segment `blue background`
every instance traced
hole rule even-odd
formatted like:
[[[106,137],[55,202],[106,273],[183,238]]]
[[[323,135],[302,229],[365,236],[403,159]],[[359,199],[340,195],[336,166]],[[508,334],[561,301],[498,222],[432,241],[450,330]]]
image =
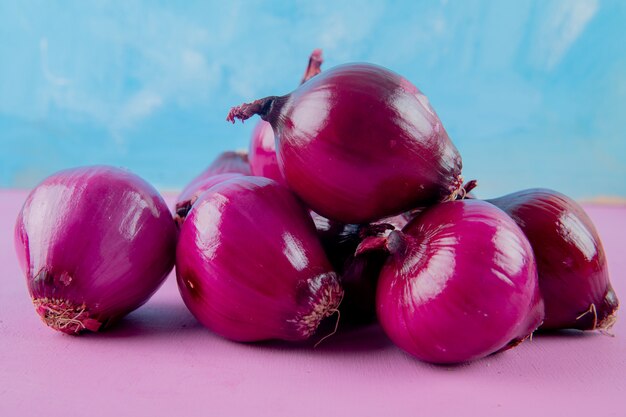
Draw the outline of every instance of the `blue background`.
[[[287,93],[298,84],[311,50],[323,47],[326,68],[350,61],[370,61],[387,67],[411,79],[428,97],[463,156],[465,177],[480,180],[479,196],[494,196],[523,188],[546,185],[578,198],[626,195],[626,1],[359,1],[168,2],[146,1],[92,2],[0,1],[0,187],[30,187],[54,171],[71,166],[102,163],[128,167],[162,189],[181,188],[222,150],[246,148],[254,121],[233,126],[224,121],[229,107],[261,96]]]

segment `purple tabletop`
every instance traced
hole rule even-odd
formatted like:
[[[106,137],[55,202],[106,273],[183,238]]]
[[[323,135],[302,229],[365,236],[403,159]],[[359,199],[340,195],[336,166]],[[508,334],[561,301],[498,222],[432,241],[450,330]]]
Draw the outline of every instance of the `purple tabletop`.
[[[460,366],[434,366],[418,361],[396,348],[376,325],[333,335],[317,347],[280,343],[242,344],[226,341],[199,325],[186,309],[177,290],[173,273],[150,301],[107,332],[74,337],[47,329],[35,314],[13,248],[13,224],[27,192],[0,189],[0,416],[87,416],[138,415],[161,416],[362,416],[522,416],[537,415],[574,416],[626,416],[626,321],[618,319],[611,336],[599,333],[565,332],[553,335],[537,335],[515,349]],[[609,260],[611,278],[618,296],[626,297],[626,206],[586,205],[586,209],[599,229]]]

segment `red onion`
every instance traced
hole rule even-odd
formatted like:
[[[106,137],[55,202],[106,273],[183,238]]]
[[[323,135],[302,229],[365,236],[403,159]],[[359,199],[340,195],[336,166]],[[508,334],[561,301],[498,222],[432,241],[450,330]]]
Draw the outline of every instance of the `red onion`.
[[[461,158],[427,99],[417,88],[404,78],[384,68],[369,64],[346,64],[319,74],[288,95],[280,97],[272,96],[233,108],[226,119],[233,122],[237,118],[245,120],[256,113],[271,124],[276,135],[278,162],[290,188],[313,210],[325,217],[347,223],[363,223],[446,199],[454,199],[462,189]]]
[[[258,176],[262,176],[273,179],[285,185],[286,183],[280,171],[277,160],[274,133],[270,124],[262,120],[259,120],[253,131],[249,151],[249,159],[252,175]],[[301,84],[307,81],[314,76],[321,72],[321,66],[323,62],[321,49],[315,49],[310,56],[308,65],[302,79]]]
[[[201,179],[194,180],[188,185],[185,188],[178,197],[175,206],[175,219],[179,227],[183,223],[191,208],[200,195],[218,183],[226,181],[243,175],[243,174],[233,172],[214,175]]]
[[[541,329],[563,329],[567,328],[584,330],[609,329],[615,321],[619,302],[609,280],[608,266],[602,243],[592,222],[580,205],[565,195],[548,189],[530,189],[511,194],[489,201],[505,211],[517,222],[528,238],[534,250],[537,264],[540,290],[545,303],[545,320]]]
[[[250,168],[253,175],[269,178],[286,185],[286,183],[280,171],[277,160],[274,133],[270,124],[261,119],[254,128],[251,139],[249,152],[250,160]]]
[[[237,173],[243,175],[251,175],[247,151],[240,150],[238,151],[226,151],[219,154],[211,163],[208,167],[190,181],[185,187],[182,192],[183,194],[191,188],[197,187],[197,183],[201,183],[206,179],[216,175]]]
[[[539,326],[543,317],[543,305],[539,293],[535,262],[530,244],[518,226],[503,212],[494,206],[480,200],[463,200],[443,203],[431,208],[405,226],[402,232],[392,231],[387,239],[387,247],[391,253],[380,274],[377,291],[377,312],[380,323],[387,334],[399,347],[425,361],[436,363],[456,363],[479,358],[519,343]]]
[[[53,329],[70,334],[76,334],[84,330],[96,331],[106,327],[146,302],[159,287],[173,267],[177,230],[165,202],[154,188],[136,175],[121,169],[103,166],[94,166],[61,171],[47,178],[30,193],[17,219],[15,230],[15,244],[20,264],[26,276],[28,287],[34,306],[44,322]]]
[[[184,220],[191,207],[200,194],[212,186],[220,182],[231,178],[237,175],[251,175],[247,151],[225,151],[218,156],[204,171],[197,176],[186,186],[178,197],[175,206],[175,220],[180,225]]]
[[[184,302],[197,319],[208,328],[227,338],[238,341],[256,341],[268,339],[301,340],[308,338],[314,333],[321,320],[336,311],[343,293],[336,274],[332,269],[317,238],[314,225],[307,211],[288,189],[270,179],[259,177],[239,177],[216,185],[200,197],[181,228],[177,251],[177,280]]]
[[[231,173],[239,173],[245,175],[251,175],[247,150],[239,150],[237,151],[226,151],[221,153],[207,168],[192,181],[201,180],[208,177],[220,174]]]

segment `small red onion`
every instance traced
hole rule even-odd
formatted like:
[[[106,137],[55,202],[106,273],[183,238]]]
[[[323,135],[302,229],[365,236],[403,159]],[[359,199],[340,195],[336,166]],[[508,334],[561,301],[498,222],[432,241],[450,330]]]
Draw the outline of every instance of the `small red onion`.
[[[212,186],[220,182],[231,178],[238,175],[251,175],[247,151],[225,151],[220,154],[204,171],[190,181],[179,195],[175,204],[175,221],[180,225],[184,220],[191,207],[200,194]]]
[[[106,327],[146,302],[159,287],[173,267],[177,230],[165,202],[154,188],[136,175],[121,169],[103,166],[92,166],[61,171],[47,178],[30,193],[18,217],[15,228],[15,244],[20,264],[26,276],[29,291],[37,312],[45,323],[53,329],[70,334],[76,334],[84,330],[96,331]]]
[[[256,113],[271,124],[276,135],[278,162],[289,186],[311,209],[325,217],[346,223],[364,223],[400,213],[414,207],[456,197],[462,188],[461,158],[427,99],[417,88],[404,78],[384,68],[369,64],[346,64],[319,74],[288,95],[280,97],[272,96],[233,108],[226,120],[247,119]]]
[[[240,150],[236,151],[227,151],[223,152],[200,174],[190,183],[190,185],[197,180],[199,181],[205,178],[219,174],[232,173],[239,173],[243,175],[251,175],[248,154],[246,150]]]
[[[262,120],[260,120],[253,129],[250,145],[249,153],[250,157],[250,166],[252,175],[269,178],[286,185],[286,183],[280,171],[277,160],[274,133],[270,124]]]
[[[266,177],[287,185],[282,175],[277,161],[275,141],[274,133],[270,124],[263,120],[259,120],[253,131],[250,144],[249,155],[250,168],[253,175]],[[308,65],[300,84],[302,84],[321,72],[321,66],[323,62],[321,49],[315,49],[310,56]]]
[[[256,341],[269,339],[304,340],[314,333],[322,319],[336,311],[343,293],[336,274],[332,269],[317,238],[314,225],[307,211],[288,189],[270,179],[259,177],[239,177],[216,185],[200,197],[181,228],[177,251],[177,280],[184,302],[197,319],[208,328],[229,339],[239,341]]]
[[[224,173],[207,177],[200,180],[194,180],[187,186],[184,189],[178,197],[175,206],[175,217],[176,223],[181,226],[193,205],[200,195],[215,185],[219,183],[244,175],[240,173]]]
[[[600,238],[591,220],[580,205],[568,197],[555,191],[546,189],[528,189],[488,201],[502,209],[512,217],[525,233],[532,245],[537,263],[540,290],[545,303],[545,320],[541,329],[572,329],[589,330],[610,328],[615,321],[619,302],[609,280],[608,264]]]
[[[384,331],[401,348],[423,360],[435,363],[457,363],[479,358],[517,344],[530,335],[540,324],[543,318],[543,304],[539,293],[535,263],[530,244],[518,226],[503,212],[494,206],[480,200],[463,200],[447,202],[434,206],[406,225],[402,232],[392,231],[387,239],[387,247],[391,253],[380,274],[377,291],[377,314]]]

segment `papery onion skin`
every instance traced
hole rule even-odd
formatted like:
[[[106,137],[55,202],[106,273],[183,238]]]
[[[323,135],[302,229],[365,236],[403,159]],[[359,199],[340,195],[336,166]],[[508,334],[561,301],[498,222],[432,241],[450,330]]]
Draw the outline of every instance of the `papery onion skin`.
[[[249,152],[248,151],[250,168],[252,175],[266,177],[274,180],[284,185],[287,185],[281,172],[277,161],[275,141],[274,133],[270,124],[263,120],[259,120],[254,129],[251,138]],[[308,65],[302,78],[301,83],[302,84],[321,72],[321,66],[323,62],[321,49],[315,49],[310,56]]]
[[[388,238],[388,247],[392,253],[381,271],[377,291],[377,315],[386,334],[401,348],[420,359],[434,363],[458,363],[480,358],[518,343],[532,333],[540,324],[543,318],[543,303],[539,293],[535,263],[531,246],[519,227],[503,212],[490,204],[477,200],[462,200],[444,203],[434,206],[406,225],[402,232],[393,231]]]
[[[272,180],[260,177],[239,177],[214,186],[200,197],[181,228],[177,251],[177,281],[184,302],[197,319],[209,329],[231,340],[247,342],[274,339],[294,341],[307,339],[313,334],[322,319],[335,312],[343,294],[337,275],[332,269],[317,238],[314,225],[305,208],[287,188]]]
[[[545,304],[546,318],[540,329],[546,330],[565,329],[594,330],[610,328],[615,321],[619,302],[610,282],[606,255],[599,236],[591,220],[580,205],[565,195],[549,189],[528,189],[488,201],[502,209],[513,218],[525,233],[533,247],[537,264],[540,288]]]
[[[364,223],[400,213],[417,206],[430,204],[447,199],[454,199],[462,187],[461,157],[449,138],[441,122],[423,94],[406,79],[382,67],[370,64],[346,64],[321,73],[288,95],[280,97],[269,97],[233,108],[226,120],[246,119],[256,113],[272,125],[276,135],[278,162],[290,188],[313,210],[325,217],[346,223]]]
[[[200,195],[215,185],[220,183],[244,175],[240,173],[235,172],[231,173],[225,173],[209,176],[205,178],[192,181],[179,195],[175,204],[175,221],[179,226],[181,226],[193,205]]]
[[[37,312],[45,323],[52,328],[68,334],[77,334],[85,330],[97,331],[103,329],[146,302],[162,283],[173,267],[177,233],[177,229],[164,200],[152,186],[137,176],[125,170],[106,166],[90,166],[60,171],[47,178],[32,190],[18,216],[15,228],[15,245],[20,265],[26,276],[28,288]]]

